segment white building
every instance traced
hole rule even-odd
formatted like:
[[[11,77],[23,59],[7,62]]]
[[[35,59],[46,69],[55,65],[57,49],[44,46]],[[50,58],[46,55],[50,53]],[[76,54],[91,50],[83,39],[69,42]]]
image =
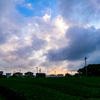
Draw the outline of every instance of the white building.
[[[7,78],[11,77],[11,73],[6,73],[6,78]]]

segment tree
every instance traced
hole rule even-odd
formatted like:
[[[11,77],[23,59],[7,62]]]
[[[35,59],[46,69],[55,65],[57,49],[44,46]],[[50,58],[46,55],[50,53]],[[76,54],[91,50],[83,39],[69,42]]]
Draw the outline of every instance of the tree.
[[[100,76],[100,64],[89,64],[87,67],[87,73],[89,77],[94,76]],[[85,75],[86,74],[85,67],[82,68],[77,71],[78,72],[83,75]]]

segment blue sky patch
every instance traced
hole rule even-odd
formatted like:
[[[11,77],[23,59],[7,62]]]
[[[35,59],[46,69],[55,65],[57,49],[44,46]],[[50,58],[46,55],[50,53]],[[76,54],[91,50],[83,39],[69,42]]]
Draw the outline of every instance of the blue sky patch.
[[[22,5],[17,5],[17,7],[16,7],[19,13],[20,13],[26,17],[34,17],[35,16],[42,17],[46,14],[51,15],[49,14],[53,15],[50,17],[55,18],[53,17],[57,16],[58,9],[57,8],[58,4],[57,6],[57,0],[25,0],[26,1],[21,4]]]

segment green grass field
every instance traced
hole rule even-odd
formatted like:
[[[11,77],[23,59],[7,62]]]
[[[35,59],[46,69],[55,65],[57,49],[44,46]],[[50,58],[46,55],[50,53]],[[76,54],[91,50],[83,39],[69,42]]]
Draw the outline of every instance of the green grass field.
[[[3,94],[8,95],[8,99],[10,96],[10,99],[12,94],[14,98],[12,99],[16,100],[15,99],[18,100],[18,99],[23,100],[100,100],[100,78],[98,77],[93,77],[85,78],[87,77],[77,78],[73,77],[69,78],[64,77],[62,78],[8,78],[10,79],[2,78],[0,80],[0,89],[2,90]]]

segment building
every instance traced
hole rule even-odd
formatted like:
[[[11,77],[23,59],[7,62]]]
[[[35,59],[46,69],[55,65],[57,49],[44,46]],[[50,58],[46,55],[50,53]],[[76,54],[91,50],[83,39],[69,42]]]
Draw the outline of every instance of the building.
[[[45,77],[46,77],[46,74],[44,73],[36,73],[36,77],[42,77],[40,78]]]
[[[64,75],[62,74],[58,74],[57,77],[64,77]]]
[[[26,72],[25,75],[25,77],[28,77],[31,78],[35,76],[33,74],[35,73],[28,71],[30,72]]]
[[[23,73],[19,72],[13,73],[13,76],[11,77],[23,77]]]
[[[49,78],[50,77],[58,77],[54,74],[50,74]]]
[[[3,77],[3,71],[0,71],[0,78]]]
[[[82,74],[78,73],[75,73],[74,77],[82,77]]]
[[[3,71],[0,71],[0,75],[3,75]]]
[[[6,78],[10,78],[11,77],[11,73],[6,73]]]
[[[67,74],[66,72],[65,77],[72,77],[72,75],[68,73]]]

